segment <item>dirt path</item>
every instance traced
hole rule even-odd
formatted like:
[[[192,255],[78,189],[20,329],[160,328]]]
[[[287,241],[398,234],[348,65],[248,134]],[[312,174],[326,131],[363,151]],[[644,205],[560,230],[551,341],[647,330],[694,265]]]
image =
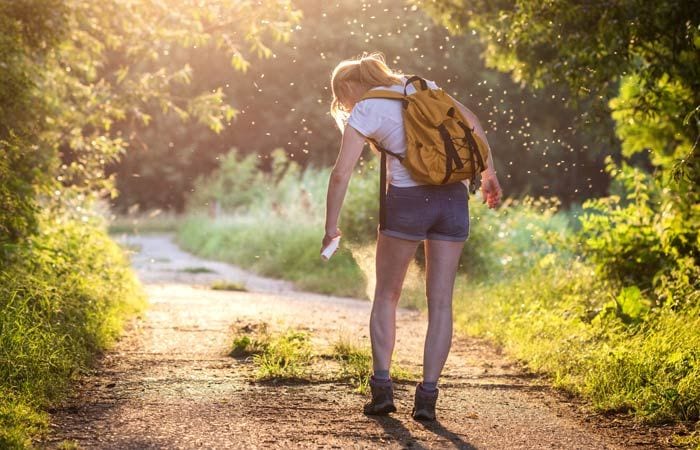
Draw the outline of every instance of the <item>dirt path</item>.
[[[438,411],[439,423],[427,426],[410,419],[413,383],[400,383],[396,392],[398,412],[387,418],[368,418],[360,413],[365,399],[345,383],[314,381],[307,384],[257,383],[251,381],[252,363],[227,356],[234,329],[246,324],[267,323],[274,331],[299,326],[311,332],[316,349],[328,345],[342,334],[366,340],[370,302],[297,292],[287,283],[257,277],[229,265],[199,259],[179,250],[167,235],[128,237],[127,242],[140,250],[132,260],[150,298],[150,307],[143,320],[131,329],[112,351],[103,357],[94,374],[83,379],[76,395],[52,415],[53,434],[42,446],[53,448],[65,440],[76,442],[80,448],[121,449],[180,448],[401,448],[580,449],[662,448],[662,431],[638,429],[628,422],[600,417],[585,411],[583,406],[549,389],[541,380],[525,374],[489,346],[475,339],[456,338],[445,369]],[[419,372],[426,318],[419,313],[401,309],[398,316],[397,362]],[[223,279],[244,283],[250,292],[214,291],[208,288],[212,281]],[[203,267],[214,272],[198,273]]]

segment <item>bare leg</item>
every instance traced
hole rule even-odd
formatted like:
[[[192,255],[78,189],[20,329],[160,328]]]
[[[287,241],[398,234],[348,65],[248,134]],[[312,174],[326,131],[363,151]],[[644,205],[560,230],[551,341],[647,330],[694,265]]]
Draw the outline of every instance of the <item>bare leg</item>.
[[[464,243],[434,240],[427,240],[426,245],[426,292],[428,305],[429,321],[424,350],[423,369],[423,380],[427,382],[437,382],[450,350],[453,329],[452,302],[453,291],[457,268]]]
[[[376,259],[376,285],[370,320],[370,335],[374,370],[389,370],[395,342],[396,326],[396,309],[407,270],[419,242],[400,239],[387,236],[379,233],[377,244]]]

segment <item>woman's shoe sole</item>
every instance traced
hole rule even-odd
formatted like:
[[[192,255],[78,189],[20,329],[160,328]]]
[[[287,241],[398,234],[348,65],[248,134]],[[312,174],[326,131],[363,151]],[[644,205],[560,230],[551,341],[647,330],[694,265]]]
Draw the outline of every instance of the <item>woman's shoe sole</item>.
[[[412,416],[414,420],[425,422],[423,421],[435,421],[437,417],[424,414],[420,413],[416,414],[417,413],[412,413]]]
[[[368,408],[364,408],[364,414],[367,415],[387,415],[390,413],[396,412],[397,410],[394,404],[388,404],[379,408],[368,410]]]

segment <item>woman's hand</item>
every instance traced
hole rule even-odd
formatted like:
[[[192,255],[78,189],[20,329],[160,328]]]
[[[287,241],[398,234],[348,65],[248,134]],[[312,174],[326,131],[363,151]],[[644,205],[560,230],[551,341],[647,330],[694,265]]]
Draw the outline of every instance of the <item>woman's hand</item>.
[[[339,236],[341,236],[341,231],[337,228],[335,228],[335,231],[329,232],[327,229],[326,233],[323,238],[320,253],[322,253],[324,249],[325,248],[329,245],[332,240]]]
[[[489,208],[494,209],[500,204],[502,192],[499,182],[495,173],[495,171],[488,169],[482,172],[481,185],[482,194],[484,203],[487,203]]]

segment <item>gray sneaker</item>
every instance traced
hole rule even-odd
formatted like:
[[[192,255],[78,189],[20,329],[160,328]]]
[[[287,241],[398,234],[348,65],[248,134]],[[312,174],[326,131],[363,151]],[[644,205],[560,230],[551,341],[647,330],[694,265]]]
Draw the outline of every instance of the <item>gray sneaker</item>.
[[[369,415],[386,415],[396,411],[393,399],[393,386],[391,380],[376,380],[372,377],[369,382],[372,397],[371,401],[364,405],[364,414]]]
[[[415,420],[424,421],[432,421],[436,420],[435,408],[439,390],[437,389],[433,392],[424,391],[420,383],[416,388],[414,408],[413,406],[412,416]]]

